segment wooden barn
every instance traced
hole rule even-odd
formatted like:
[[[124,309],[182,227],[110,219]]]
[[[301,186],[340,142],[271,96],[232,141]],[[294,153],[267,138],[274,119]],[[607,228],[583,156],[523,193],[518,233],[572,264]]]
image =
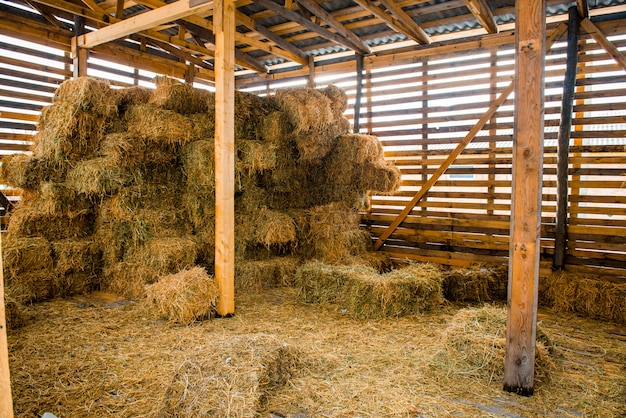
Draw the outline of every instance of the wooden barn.
[[[622,0],[262,0],[3,0],[0,4],[0,272],[0,417],[264,417],[268,418],[504,416],[626,417],[626,2]]]

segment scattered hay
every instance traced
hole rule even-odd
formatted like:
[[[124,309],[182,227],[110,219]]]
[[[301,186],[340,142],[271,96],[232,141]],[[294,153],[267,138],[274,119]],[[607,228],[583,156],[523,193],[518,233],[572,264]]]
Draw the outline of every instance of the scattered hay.
[[[437,311],[443,302],[442,283],[443,278],[438,268],[428,264],[411,264],[406,267],[381,275],[372,269],[366,272],[355,272],[344,291],[343,306],[351,313],[360,318],[371,318],[398,317],[415,314]],[[343,267],[347,270],[352,267]]]
[[[161,316],[172,321],[185,325],[214,316],[219,293],[214,277],[210,276],[202,266],[193,268],[159,278],[158,282],[147,286],[146,290],[147,298],[154,305]]]
[[[100,116],[110,116],[115,113],[116,109],[115,102],[115,95],[112,91],[107,81],[89,77],[79,77],[62,82],[56,91],[53,99],[53,103],[71,103],[78,111],[85,112]]]
[[[195,241],[188,238],[183,238],[173,237],[171,238],[155,238],[147,240],[144,245],[130,249],[129,254],[125,257],[125,261],[138,264],[141,263],[154,269],[161,274],[170,274],[193,266],[196,259],[197,250]]]
[[[277,164],[277,157],[276,152],[277,146],[270,142],[266,142],[254,140],[239,140],[236,144],[240,170],[250,173],[258,173],[266,170],[270,170],[275,168]]]
[[[235,288],[239,290],[254,290],[258,289],[289,285],[293,284],[293,278],[301,263],[299,259],[295,257],[274,257],[267,260],[256,260],[258,261],[242,260],[238,261],[235,266]]]
[[[10,234],[4,239],[3,252],[3,257],[5,271],[15,274],[29,270],[50,269],[53,267],[52,249],[50,242],[46,239],[42,237],[35,237],[29,238],[17,236]]]
[[[293,127],[293,133],[298,134],[309,131],[320,131],[327,127],[333,119],[333,115],[331,111],[330,100],[320,92],[312,88],[300,88],[296,89],[282,89],[277,91],[274,97],[279,107],[285,114]]]
[[[505,301],[507,296],[508,270],[507,265],[495,266],[475,265],[468,268],[457,268],[444,273],[444,295],[447,300],[454,301],[469,301],[476,302]]]
[[[192,125],[190,119],[173,111],[162,109],[158,107],[150,105],[140,105],[129,108],[128,113],[128,125],[129,133],[152,142],[170,144],[185,144],[191,140]]]
[[[301,361],[299,352],[276,337],[260,333],[239,335],[233,338],[220,340],[214,351],[204,356],[195,355],[184,359],[166,389],[158,416],[163,417],[177,416],[183,410],[187,416],[237,416],[246,417],[257,416],[266,406],[273,393],[284,387],[295,373]]]
[[[504,359],[506,340],[506,309],[485,304],[483,307],[462,309],[452,318],[443,334],[443,340],[439,352],[435,354],[430,365],[433,370],[443,373],[442,380],[446,380],[456,378],[477,380],[488,383],[502,380],[504,371]],[[536,343],[534,383],[536,387],[548,383],[554,368],[547,349],[543,342],[539,341]],[[541,330],[537,329],[538,336],[543,334]]]
[[[214,103],[214,94],[206,90],[194,89],[190,84],[182,83],[174,79],[166,77],[156,77],[154,81],[156,85],[156,89],[151,98],[149,103],[167,110],[171,110],[183,114],[206,113],[209,109],[209,103]]]
[[[542,293],[543,299],[558,312],[573,312],[594,318],[610,320],[622,324],[626,324],[626,284],[611,282],[607,280],[597,280],[563,272],[556,272],[546,278],[544,283],[545,289]]]

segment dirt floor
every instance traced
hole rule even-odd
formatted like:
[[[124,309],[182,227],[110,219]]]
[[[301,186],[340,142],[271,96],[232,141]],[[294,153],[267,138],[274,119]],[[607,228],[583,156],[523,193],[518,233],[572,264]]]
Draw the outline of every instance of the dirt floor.
[[[339,306],[304,304],[292,288],[279,288],[238,295],[236,316],[182,326],[165,322],[143,304],[117,300],[111,295],[101,293],[29,306],[27,325],[9,332],[10,360],[16,417],[39,417],[48,411],[60,418],[79,417],[259,416],[264,417],[389,417],[498,416],[611,417],[626,416],[626,329],[613,324],[540,311],[538,325],[548,340],[549,372],[537,382],[534,397],[522,397],[502,391],[501,359],[489,360],[490,344],[477,348],[486,355],[483,363],[464,370],[468,363],[457,361],[452,369],[441,365],[452,348],[448,342],[451,323],[466,306],[446,305],[440,313],[383,320],[358,320]],[[476,345],[466,348],[476,353]]]

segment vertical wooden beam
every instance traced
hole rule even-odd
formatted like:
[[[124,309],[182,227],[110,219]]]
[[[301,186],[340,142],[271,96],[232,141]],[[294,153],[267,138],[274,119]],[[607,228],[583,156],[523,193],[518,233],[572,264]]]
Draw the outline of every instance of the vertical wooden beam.
[[[5,309],[3,265],[2,252],[2,234],[0,234],[0,417],[13,418],[13,407],[10,380],[10,376],[8,354],[8,343],[6,329],[6,322]]]
[[[506,347],[504,369],[504,390],[527,396],[533,395],[533,389],[539,265],[540,243],[544,117],[544,92],[546,35],[545,20],[546,0],[528,0],[516,2],[515,45],[515,111],[513,157],[512,214],[509,251],[509,272]]]
[[[308,60],[308,65],[309,73],[307,81],[307,86],[313,88],[315,88],[315,66],[314,57],[309,55]]]
[[[85,34],[85,19],[83,16],[75,15],[74,22],[74,36],[71,40],[71,49],[73,64],[73,77],[87,76],[87,65],[89,49],[78,47],[78,36]]]
[[[216,89],[215,100],[215,183],[216,205],[215,228],[216,232],[215,251],[215,274],[219,292],[217,312],[221,316],[229,316],[234,314],[234,185],[234,109],[235,94],[234,87],[235,35],[235,6],[233,0],[215,0],[214,27],[216,44],[215,59],[215,85]]]
[[[423,92],[421,93],[428,98],[428,85],[429,63],[428,59],[424,59],[422,62],[422,75],[424,79],[422,83]],[[429,124],[424,122],[422,125],[422,139],[424,142],[421,147],[423,151],[428,151],[428,142],[427,144]],[[421,179],[424,184],[428,179],[428,163],[425,161],[429,158],[426,152],[422,156],[423,161],[422,168],[423,172],[422,173]],[[429,110],[428,100],[422,99],[421,103],[422,115],[423,120],[427,120],[429,115],[428,108]],[[427,216],[428,207],[424,204],[421,208],[422,215]],[[427,196],[425,196],[421,199],[426,202]]]
[[[187,68],[185,72],[185,83],[191,85],[193,85],[194,80],[195,76],[195,67],[193,63],[187,63]]]
[[[364,58],[363,54],[356,54],[356,95],[354,107],[354,123],[353,132],[358,134],[360,130],[361,101],[362,101],[363,74]]]
[[[567,246],[568,197],[569,142],[572,123],[572,116],[575,92],[578,61],[579,17],[577,6],[571,6],[569,10],[567,54],[567,62],[563,89],[561,119],[558,136],[557,171],[557,204],[555,234],[555,241],[553,265],[553,270],[561,270],[564,266],[565,255]]]
[[[123,19],[124,5],[124,0],[117,0],[116,9],[115,15],[117,19]]]

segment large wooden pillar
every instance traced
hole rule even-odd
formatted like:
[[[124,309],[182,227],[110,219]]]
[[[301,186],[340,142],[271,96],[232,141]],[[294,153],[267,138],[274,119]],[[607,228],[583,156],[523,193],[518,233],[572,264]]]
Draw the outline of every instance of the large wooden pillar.
[[[353,132],[359,134],[361,125],[360,123],[363,82],[364,55],[356,53],[355,57],[356,61],[356,95],[354,107],[354,113]]]
[[[11,390],[9,366],[8,355],[8,345],[6,327],[4,288],[3,263],[1,251],[2,251],[2,237],[0,233],[0,417],[13,418],[13,407]]]
[[[515,51],[515,119],[513,153],[513,173],[509,267],[507,333],[504,372],[504,390],[528,396],[532,395],[533,389],[540,244],[544,114],[545,38],[545,0],[516,1]]]
[[[215,0],[214,27],[216,45],[215,60],[215,196],[216,203],[215,228],[216,235],[215,248],[215,272],[216,280],[219,290],[219,298],[217,308],[218,316],[228,316],[234,314],[234,179],[234,109],[235,93],[234,86],[235,6],[233,0]]]
[[[87,65],[89,50],[78,46],[78,36],[85,34],[85,18],[82,16],[76,15],[74,21],[74,36],[71,40],[71,51],[73,63],[73,76],[74,78],[87,75]]]

